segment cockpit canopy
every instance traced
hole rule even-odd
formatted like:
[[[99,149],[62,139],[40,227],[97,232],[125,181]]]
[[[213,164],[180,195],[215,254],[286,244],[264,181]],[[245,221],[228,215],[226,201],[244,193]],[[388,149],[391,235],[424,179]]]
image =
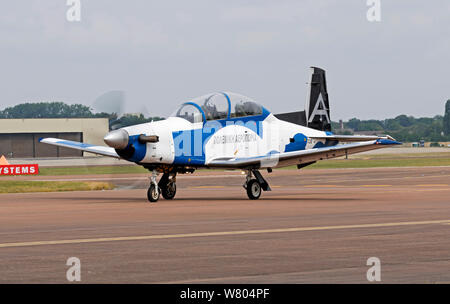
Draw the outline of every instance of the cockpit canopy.
[[[247,97],[239,94],[231,93],[214,93],[205,95],[194,99],[181,105],[172,116],[183,118],[193,123],[202,122],[206,120],[213,120],[235,118],[259,115],[263,114],[263,107],[259,104]]]

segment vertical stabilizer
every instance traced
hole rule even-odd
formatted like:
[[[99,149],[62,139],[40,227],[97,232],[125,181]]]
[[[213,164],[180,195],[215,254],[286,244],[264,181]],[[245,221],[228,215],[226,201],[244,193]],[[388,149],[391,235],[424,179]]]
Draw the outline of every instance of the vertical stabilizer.
[[[311,75],[305,109],[306,123],[309,128],[326,131],[331,131],[331,122],[330,113],[329,102],[326,84],[325,70],[315,67],[311,67]]]

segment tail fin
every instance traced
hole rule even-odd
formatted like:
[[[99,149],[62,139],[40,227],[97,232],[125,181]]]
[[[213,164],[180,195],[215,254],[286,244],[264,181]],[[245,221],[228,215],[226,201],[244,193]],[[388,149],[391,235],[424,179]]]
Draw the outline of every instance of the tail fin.
[[[311,67],[311,77],[309,85],[308,94],[305,107],[305,111],[301,111],[278,114],[275,115],[278,119],[324,131],[331,131],[331,124],[329,102],[326,85],[325,70],[315,67]]]
[[[315,67],[311,67],[311,79],[309,85],[309,89],[305,107],[305,111],[307,126],[314,129],[325,131],[331,131],[331,126],[330,113],[329,102],[326,84],[325,70]]]

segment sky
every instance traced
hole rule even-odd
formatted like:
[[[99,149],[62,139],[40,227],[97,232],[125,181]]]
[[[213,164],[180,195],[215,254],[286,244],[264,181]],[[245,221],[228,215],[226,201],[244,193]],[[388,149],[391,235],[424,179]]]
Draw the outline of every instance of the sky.
[[[4,1],[0,7],[0,108],[25,102],[60,101],[92,105],[98,96],[113,90],[125,91],[126,100],[124,107],[125,112],[141,112],[148,116],[167,116],[181,103],[197,96],[216,91],[229,91],[246,95],[258,101],[274,113],[304,110],[310,66],[317,66],[326,70],[332,120],[357,118],[364,119],[382,119],[404,114],[420,117],[443,115],[445,101],[450,98],[450,0],[425,1],[417,0],[381,0],[381,21],[369,22],[366,15],[370,8],[364,0],[276,0],[223,0],[156,1],[142,0],[81,0],[80,22],[68,22],[66,15],[70,8],[64,0]]]

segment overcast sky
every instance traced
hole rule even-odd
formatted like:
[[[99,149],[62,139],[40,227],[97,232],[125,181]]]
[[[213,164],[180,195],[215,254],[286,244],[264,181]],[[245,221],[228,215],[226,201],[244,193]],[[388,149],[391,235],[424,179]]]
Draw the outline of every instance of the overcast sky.
[[[81,22],[68,22],[66,0],[3,1],[0,8],[0,108],[24,102],[61,101],[91,105],[99,95],[112,90],[126,91],[126,111],[165,116],[171,113],[178,104],[193,97],[216,91],[231,91],[246,95],[260,102],[274,113],[303,110],[305,101],[309,66],[318,66],[326,69],[332,119],[367,118],[381,119],[404,114],[419,116],[443,115],[445,101],[450,98],[450,0],[425,1],[419,0],[381,0],[381,22],[368,22],[366,16],[368,8],[365,0],[312,0],[308,1],[290,0],[157,1],[139,0],[120,1],[104,0],[81,0]]]

